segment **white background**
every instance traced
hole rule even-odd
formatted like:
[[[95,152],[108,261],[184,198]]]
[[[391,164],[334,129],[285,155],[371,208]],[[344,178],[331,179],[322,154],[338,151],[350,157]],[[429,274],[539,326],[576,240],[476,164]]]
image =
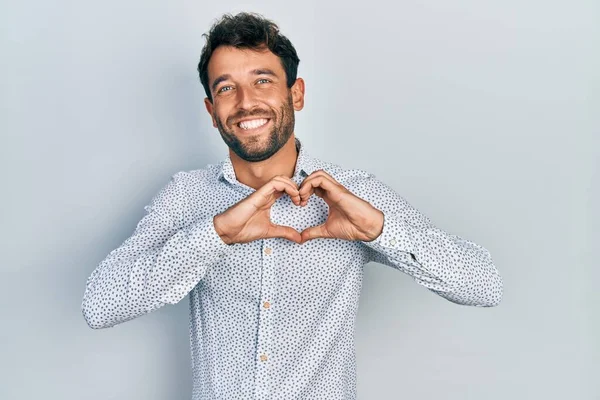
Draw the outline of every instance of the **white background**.
[[[86,279],[99,262],[130,235],[144,212],[143,208],[176,171],[200,168],[223,159],[228,150],[207,115],[196,67],[204,40],[202,35],[223,12],[257,11],[274,20],[295,45],[300,57],[299,75],[307,82],[305,109],[297,114],[296,133],[313,155],[348,168],[362,168],[377,175],[443,229],[479,243],[490,251],[506,285],[502,305],[492,309],[458,306],[432,294],[395,269],[377,264],[367,265],[357,325],[358,391],[360,400],[435,399],[457,400],[554,399],[592,400],[600,398],[598,261],[593,254],[599,244],[600,68],[600,4],[596,1],[481,1],[407,0],[402,2],[282,1],[217,2],[117,0],[95,1],[1,1],[0,222],[0,399],[132,399],[155,400],[191,398],[187,300],[111,329],[90,330],[79,311]]]

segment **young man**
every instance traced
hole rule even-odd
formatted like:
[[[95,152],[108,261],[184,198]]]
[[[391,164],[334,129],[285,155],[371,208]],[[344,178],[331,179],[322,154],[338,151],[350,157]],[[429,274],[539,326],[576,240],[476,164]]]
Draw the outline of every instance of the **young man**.
[[[224,15],[209,31],[198,69],[206,93],[205,106],[230,151],[225,161],[192,171],[176,173],[168,184],[155,196],[132,236],[106,257],[88,278],[82,305],[84,317],[91,328],[110,327],[179,301],[189,294],[191,349],[194,382],[193,399],[307,399],[350,400],[356,398],[354,330],[364,265],[372,261],[386,264],[412,276],[417,283],[454,303],[487,307],[497,305],[502,299],[502,281],[486,248],[439,229],[389,187],[364,170],[348,169],[311,157],[294,132],[294,112],[303,109],[305,87],[302,78],[296,78],[299,59],[290,41],[278,32],[277,25],[255,14]]]

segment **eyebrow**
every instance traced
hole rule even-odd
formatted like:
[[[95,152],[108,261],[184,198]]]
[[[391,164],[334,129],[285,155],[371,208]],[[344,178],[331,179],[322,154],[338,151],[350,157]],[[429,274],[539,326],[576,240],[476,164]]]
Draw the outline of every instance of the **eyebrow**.
[[[267,75],[277,77],[276,73],[270,69],[266,68],[259,68],[251,71],[250,70],[250,74],[257,75]],[[231,79],[231,75],[229,74],[223,74],[215,79],[211,87],[213,91],[215,91],[218,84],[226,80]]]

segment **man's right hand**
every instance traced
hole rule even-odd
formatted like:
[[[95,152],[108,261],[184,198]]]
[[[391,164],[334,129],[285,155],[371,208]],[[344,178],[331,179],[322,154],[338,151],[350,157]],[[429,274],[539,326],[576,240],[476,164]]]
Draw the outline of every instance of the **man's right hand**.
[[[300,198],[297,184],[290,178],[283,176],[276,176],[249,196],[232,206],[222,213],[217,215],[213,219],[215,229],[223,241],[228,244],[251,242],[260,239],[280,237],[297,243],[301,243],[301,234],[291,227],[272,224],[270,217],[270,210],[275,201],[284,194],[288,194],[296,205],[300,206]]]

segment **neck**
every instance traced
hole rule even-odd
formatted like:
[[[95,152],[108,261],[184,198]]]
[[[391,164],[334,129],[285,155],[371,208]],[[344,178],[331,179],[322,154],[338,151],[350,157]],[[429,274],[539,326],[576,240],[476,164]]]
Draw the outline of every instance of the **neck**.
[[[292,178],[295,170],[298,154],[295,142],[295,135],[292,134],[284,146],[268,159],[258,162],[249,162],[240,158],[240,157],[229,149],[230,157],[235,174],[238,181],[256,190],[260,188],[274,177],[280,175]]]

